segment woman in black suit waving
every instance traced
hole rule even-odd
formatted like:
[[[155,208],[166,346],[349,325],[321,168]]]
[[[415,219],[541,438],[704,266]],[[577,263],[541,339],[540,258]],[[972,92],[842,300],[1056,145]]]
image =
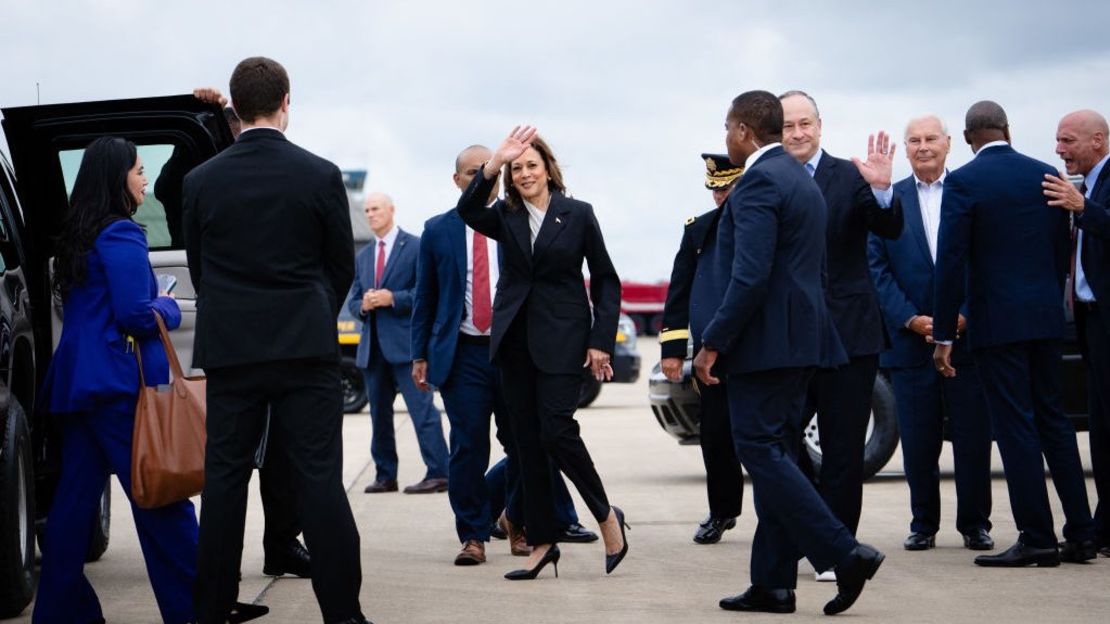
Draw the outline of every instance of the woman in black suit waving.
[[[600,478],[582,440],[574,416],[585,366],[598,380],[612,378],[610,358],[614,348],[620,301],[620,282],[607,251],[592,206],[566,196],[561,172],[552,152],[533,127],[516,127],[463,193],[458,204],[459,214],[470,227],[501,242],[502,265],[493,308],[491,358],[501,371],[504,395],[511,415],[513,433],[520,451],[525,494],[525,522],[532,553],[526,568],[505,574],[511,580],[534,578],[547,563],[557,564],[559,557],[548,458],[572,481],[600,526],[606,549],[606,574],[613,571],[627,553],[623,511],[610,505]],[[504,166],[506,197],[487,209],[487,200]],[[584,259],[590,270],[590,297],[586,291],[582,268]]]

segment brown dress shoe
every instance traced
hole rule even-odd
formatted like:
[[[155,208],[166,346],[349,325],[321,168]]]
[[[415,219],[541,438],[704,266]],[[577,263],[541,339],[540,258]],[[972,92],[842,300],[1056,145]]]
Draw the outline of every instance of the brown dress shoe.
[[[509,520],[503,511],[497,522],[499,527],[507,534],[510,545],[511,554],[514,556],[530,556],[532,548],[527,544],[525,534],[523,529],[517,527]]]
[[[477,540],[471,539],[464,542],[462,549],[455,559],[454,564],[458,566],[471,566],[480,564],[486,562],[484,543]]]
[[[444,478],[433,478],[431,479],[426,479],[418,483],[405,487],[403,491],[406,494],[424,494],[444,492],[447,491],[448,481]]]
[[[398,484],[394,479],[389,481],[375,481],[364,488],[364,493],[375,493],[394,492],[398,491]]]

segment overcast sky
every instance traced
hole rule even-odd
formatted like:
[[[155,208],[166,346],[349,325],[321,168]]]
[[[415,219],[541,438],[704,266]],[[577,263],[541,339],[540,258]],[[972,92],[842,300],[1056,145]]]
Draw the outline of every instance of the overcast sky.
[[[292,107],[288,138],[344,167],[369,169],[368,188],[393,195],[401,227],[418,234],[425,219],[453,206],[458,195],[451,178],[455,153],[470,143],[497,144],[515,123],[536,124],[559,158],[571,194],[594,205],[621,277],[644,280],[667,279],[685,219],[713,207],[704,186],[701,152],[723,152],[723,120],[730,98],[747,89],[805,89],[818,100],[824,124],[823,147],[838,157],[865,156],[867,134],[883,128],[900,136],[908,118],[931,111],[947,120],[954,135],[950,168],[963,163],[971,156],[959,133],[967,106],[980,99],[995,99],[1008,110],[1016,148],[1058,167],[1053,134],[1060,116],[1077,108],[1093,108],[1110,115],[1110,2],[970,2],[665,1],[453,2],[257,1],[3,0],[0,4],[0,106],[33,105],[40,82],[42,104],[184,93],[201,84],[225,89],[231,70],[242,57],[265,54],[282,62],[291,75]],[[910,174],[900,144],[894,177]]]

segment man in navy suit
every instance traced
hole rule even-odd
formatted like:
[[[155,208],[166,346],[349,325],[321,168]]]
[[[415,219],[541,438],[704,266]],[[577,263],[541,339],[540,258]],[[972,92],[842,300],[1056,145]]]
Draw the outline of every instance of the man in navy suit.
[[[946,416],[954,453],[957,500],[956,524],[967,548],[985,551],[994,547],[989,535],[991,500],[990,452],[991,444],[989,421],[978,378],[965,340],[957,340],[953,355],[962,367],[960,376],[946,379],[936,371],[931,358],[932,345],[934,272],[946,162],[951,142],[944,122],[936,116],[925,116],[909,121],[905,134],[906,154],[914,174],[894,184],[894,194],[904,208],[905,228],[901,236],[891,241],[872,234],[869,241],[870,264],[887,327],[891,328],[892,347],[880,355],[880,365],[888,371],[895,391],[904,468],[910,491],[912,518],[910,534],[903,543],[905,550],[924,550],[934,547],[941,512],[939,466]],[[958,331],[964,331],[966,309],[960,314]]]
[[[837,159],[820,148],[822,124],[815,100],[803,91],[788,91],[780,96],[784,110],[783,148],[801,163],[819,186],[827,206],[827,272],[826,299],[829,312],[850,361],[834,369],[819,368],[810,384],[806,410],[810,414],[816,413],[820,434],[822,461],[817,479],[819,491],[834,513],[854,534],[861,516],[866,435],[879,354],[887,345],[877,295],[868,269],[867,242],[869,232],[890,240],[899,236],[904,222],[900,206],[892,197],[891,182],[894,147],[884,132],[878,132],[877,141],[869,139],[867,161]],[[808,454],[802,454],[803,467],[809,469]],[[831,574],[819,575],[818,580],[834,580]]]
[[[1071,303],[1088,373],[1088,403],[1090,452],[1098,501],[1095,515],[1097,544],[1102,555],[1110,557],[1110,179],[1110,153],[1108,124],[1104,117],[1095,111],[1081,110],[1065,116],[1058,125],[1056,152],[1064,161],[1068,174],[1083,176],[1082,193],[1069,182],[1051,175],[1044,184],[1050,205],[1063,207],[1073,214],[1073,247],[1067,295]]]
[[[977,565],[1002,567],[1057,566],[1061,560],[1077,562],[1095,558],[1094,532],[1074,428],[1061,408],[1061,343],[1064,327],[1064,283],[1069,263],[1068,213],[1047,205],[1041,186],[1045,176],[1056,173],[1050,166],[1013,151],[1005,112],[996,102],[980,101],[966,113],[964,137],[976,156],[967,164],[949,174],[945,180],[936,267],[934,331],[936,368],[947,377],[956,376],[952,355],[960,307],[967,298],[967,337],[982,383],[995,437],[1003,460],[1011,506],[1019,533],[1018,542],[1001,554],[976,556]],[[1058,546],[1044,475],[1043,462],[1047,461],[1066,517],[1063,533],[1068,542],[1062,552]]]
[[[363,321],[355,363],[364,371],[372,421],[371,454],[376,466],[376,479],[363,490],[367,493],[396,491],[398,465],[393,418],[393,404],[399,390],[408,408],[426,470],[424,479],[403,489],[408,494],[444,492],[448,485],[447,460],[448,454],[440,415],[429,393],[420,392],[413,381],[410,333],[411,317],[420,239],[394,226],[394,202],[384,193],[369,193],[363,206],[375,239],[356,256],[356,274],[347,301],[348,310]]]
[[[847,527],[837,519],[795,462],[800,441],[794,433],[801,424],[807,387],[816,367],[842,365],[847,359],[827,310],[823,286],[826,210],[821,191],[802,166],[782,149],[783,106],[773,93],[752,90],[735,98],[726,117],[726,141],[730,161],[745,164],[745,173],[722,210],[713,261],[719,304],[701,336],[703,344],[693,363],[701,382],[712,386],[721,382],[714,375],[725,374],[732,430],[738,457],[752,479],[758,523],[752,546],[751,586],[744,594],[720,600],[721,609],[786,613],[794,611],[798,559],[804,554],[817,570],[837,569],[838,595],[824,606],[826,615],[842,612],[854,603],[885,557],[875,549],[856,541]]]

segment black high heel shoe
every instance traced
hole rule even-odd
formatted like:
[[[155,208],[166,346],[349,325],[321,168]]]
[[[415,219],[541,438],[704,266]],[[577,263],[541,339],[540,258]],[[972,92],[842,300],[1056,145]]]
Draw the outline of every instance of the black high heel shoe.
[[[545,566],[549,563],[553,565],[555,577],[558,577],[557,565],[561,555],[557,544],[553,544],[534,567],[530,569],[518,569],[505,573],[504,577],[509,580],[531,580],[535,579]]]
[[[606,574],[610,574],[622,561],[628,551],[628,543],[625,534],[625,529],[630,529],[625,520],[625,516],[622,510],[616,506],[612,506],[616,519],[620,526],[623,545],[621,550],[617,553],[612,555],[606,554],[605,561]]]

